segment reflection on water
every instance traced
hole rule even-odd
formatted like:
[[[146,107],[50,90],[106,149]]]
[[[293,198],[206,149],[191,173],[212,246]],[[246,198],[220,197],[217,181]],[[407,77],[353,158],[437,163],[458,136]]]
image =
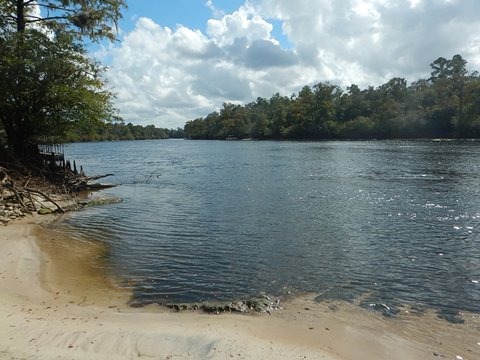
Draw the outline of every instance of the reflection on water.
[[[311,143],[279,142],[214,142],[169,140],[68,145],[67,156],[82,164],[88,173],[116,173],[112,180],[122,185],[106,192],[124,198],[124,203],[89,209],[75,215],[66,222],[81,234],[109,243],[110,269],[134,285],[134,297],[143,302],[188,302],[208,300],[231,300],[264,291],[279,295],[291,292],[315,292],[319,299],[341,299],[361,301],[364,305],[383,304],[391,308],[401,305],[426,306],[453,313],[459,310],[480,311],[480,173],[480,143],[390,142],[333,142]]]

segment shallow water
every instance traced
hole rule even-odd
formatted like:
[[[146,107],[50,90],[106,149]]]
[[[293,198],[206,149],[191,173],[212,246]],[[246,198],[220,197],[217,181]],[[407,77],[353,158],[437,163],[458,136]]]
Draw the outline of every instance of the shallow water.
[[[402,305],[433,308],[447,315],[462,310],[480,312],[480,143],[472,142],[243,142],[163,140],[149,141],[72,144],[67,147],[66,156],[82,165],[88,174],[115,173],[107,180],[122,185],[103,193],[122,197],[124,201],[119,204],[92,208],[74,215],[60,225],[78,237],[86,237],[106,244],[109,250],[102,264],[107,264],[108,270],[124,279],[124,286],[132,287],[136,301],[144,303],[187,302],[244,298],[262,291],[276,295],[314,291],[320,299],[339,299],[357,302],[364,305],[383,304],[390,308]]]

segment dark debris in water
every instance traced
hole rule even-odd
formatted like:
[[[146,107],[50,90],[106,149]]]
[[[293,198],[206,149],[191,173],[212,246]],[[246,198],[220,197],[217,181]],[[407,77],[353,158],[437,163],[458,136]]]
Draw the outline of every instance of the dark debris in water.
[[[317,302],[331,301],[333,300],[338,301],[336,300],[345,301],[351,303],[355,301],[360,295],[360,293],[355,291],[351,288],[346,288],[339,286],[326,290],[317,296],[313,299]]]
[[[383,303],[371,303],[367,305],[372,309],[378,311],[379,311],[385,316],[391,318],[396,316],[400,311],[400,310],[396,308]]]
[[[421,316],[425,314],[427,312],[427,308],[422,306],[416,305],[415,306],[411,306],[409,310],[410,313],[417,316]]]
[[[394,317],[400,313],[400,304],[395,304],[395,301],[386,301],[374,296],[367,296],[360,291],[352,289],[348,286],[337,286],[330,289],[315,297],[315,301],[320,302],[338,301],[338,300],[347,302],[352,304],[356,304],[364,308],[380,311],[385,317]],[[335,305],[329,310],[336,311]]]
[[[183,311],[201,311],[208,314],[237,313],[247,313],[251,312],[266,313],[271,313],[272,311],[280,309],[280,300],[272,298],[264,293],[260,293],[260,294],[245,300],[242,300],[230,302],[209,302],[199,303],[179,304],[175,303],[159,304],[178,312]],[[146,304],[133,300],[129,305],[133,307],[141,307]]]
[[[443,309],[438,311],[438,318],[445,320],[453,324],[464,324],[465,321],[461,318],[461,314],[462,315],[459,311],[447,309]]]
[[[117,204],[122,202],[122,199],[118,197],[96,197],[86,201],[80,202],[79,201],[79,205],[83,207],[81,208],[86,208],[95,206],[108,205],[113,204]]]

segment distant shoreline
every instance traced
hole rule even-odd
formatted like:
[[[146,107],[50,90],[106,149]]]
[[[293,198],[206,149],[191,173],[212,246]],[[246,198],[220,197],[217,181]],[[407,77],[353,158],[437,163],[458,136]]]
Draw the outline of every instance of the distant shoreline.
[[[257,139],[253,138],[243,139],[202,139],[180,138],[167,138],[163,139],[160,138],[156,139],[127,139],[105,140],[91,140],[71,142],[66,142],[65,145],[72,144],[92,143],[115,142],[125,142],[148,141],[166,141],[170,140],[179,141],[183,140],[194,141],[210,141],[233,142],[245,141],[250,142],[289,142],[312,143],[337,142],[403,142],[476,142],[480,142],[480,138],[413,138],[371,139],[320,139],[316,140],[302,139]]]

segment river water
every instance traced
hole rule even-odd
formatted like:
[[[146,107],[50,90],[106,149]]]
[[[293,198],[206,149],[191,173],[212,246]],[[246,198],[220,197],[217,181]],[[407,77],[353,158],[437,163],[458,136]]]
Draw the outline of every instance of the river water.
[[[480,313],[480,142],[387,141],[383,142],[280,142],[159,140],[152,141],[88,143],[67,145],[66,156],[82,165],[88,174],[115,173],[108,181],[121,185],[102,194],[123,197],[121,204],[96,207],[77,213],[59,225],[76,237],[105,244],[109,251],[101,263],[133,291],[134,301],[142,303],[190,302],[239,299],[262,292],[278,296],[307,292],[318,294],[318,300],[339,299],[357,302],[366,306],[382,304],[392,309],[402,305],[435,309],[446,314],[464,310]]]

